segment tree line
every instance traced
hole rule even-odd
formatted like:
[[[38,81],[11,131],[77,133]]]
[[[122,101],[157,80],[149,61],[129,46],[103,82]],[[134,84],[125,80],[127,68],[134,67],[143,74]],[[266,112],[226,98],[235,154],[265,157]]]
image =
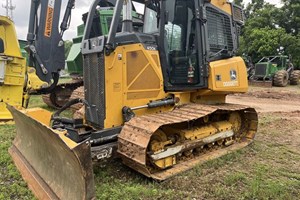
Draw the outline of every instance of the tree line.
[[[284,55],[290,55],[295,66],[300,67],[300,0],[282,0],[282,7],[277,7],[262,0],[253,0],[247,5],[243,4],[243,0],[234,0],[234,3],[244,8],[246,21],[242,29],[241,33],[239,53],[240,55],[245,54],[251,57],[254,63],[265,56]]]

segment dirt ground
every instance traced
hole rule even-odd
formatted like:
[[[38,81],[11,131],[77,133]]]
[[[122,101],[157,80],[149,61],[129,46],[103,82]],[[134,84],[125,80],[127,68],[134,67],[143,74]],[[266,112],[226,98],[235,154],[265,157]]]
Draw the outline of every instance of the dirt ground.
[[[249,146],[241,150],[215,160],[210,161],[191,170],[161,183],[151,183],[150,186],[156,189],[157,193],[149,193],[153,196],[148,196],[146,192],[141,195],[145,199],[187,199],[292,199],[300,199],[300,113],[300,86],[290,86],[285,88],[269,88],[251,87],[248,93],[232,95],[228,96],[227,101],[229,103],[244,104],[256,108],[259,116],[259,128],[254,142]],[[126,177],[125,180],[130,182],[138,180],[138,182],[142,188],[148,188],[149,184],[148,180],[119,163],[110,166],[111,172],[106,172],[104,178],[109,174],[113,180],[120,181],[117,177]],[[103,179],[97,185],[103,184]],[[106,179],[105,184],[110,183]]]
[[[228,103],[244,104],[256,108],[259,116],[259,126],[254,142],[245,148],[222,157],[200,165],[188,171],[173,177],[163,182],[157,182],[145,177],[125,166],[117,159],[109,163],[94,166],[94,174],[97,199],[187,199],[199,200],[204,199],[220,200],[242,199],[249,200],[256,199],[289,200],[300,199],[300,86],[290,86],[285,88],[267,88],[251,87],[248,93],[244,94],[229,95],[227,99]],[[13,125],[0,126],[0,199],[35,199],[16,169],[7,151],[14,137],[15,129]],[[38,101],[35,105],[41,105]]]
[[[266,88],[254,87],[250,88],[249,92],[245,94],[241,94],[229,95],[226,99],[228,103],[241,104],[256,108],[257,112],[261,113],[272,112],[280,112],[284,113],[293,112],[298,112],[298,115],[300,115],[300,88],[296,86],[292,87],[291,86],[283,88],[276,87],[270,88]]]
[[[227,96],[226,102],[230,103],[247,105],[256,109],[258,113],[260,122],[260,129],[266,128],[272,131],[278,130],[276,131],[282,130],[281,134],[277,137],[270,138],[265,136],[265,134],[263,138],[259,133],[257,136],[258,138],[263,140],[266,142],[270,139],[279,144],[283,144],[287,145],[296,152],[300,154],[300,90],[300,86],[289,86],[284,88],[276,87],[269,88],[253,87],[250,88],[248,93],[244,94],[236,94]],[[266,124],[260,120],[262,120],[265,118],[271,118],[273,117],[277,117],[277,120],[271,121]],[[300,168],[300,162],[297,162],[298,167]]]

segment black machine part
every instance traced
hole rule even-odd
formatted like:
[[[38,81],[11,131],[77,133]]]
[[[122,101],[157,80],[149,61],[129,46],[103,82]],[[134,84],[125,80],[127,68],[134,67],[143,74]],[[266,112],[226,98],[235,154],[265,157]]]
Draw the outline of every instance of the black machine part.
[[[78,99],[73,99],[68,102],[61,108],[55,112],[53,114],[51,117],[52,122],[53,120],[53,124],[52,128],[56,129],[57,128],[65,128],[66,123],[67,124],[72,124],[70,125],[77,124],[78,124],[78,120],[76,119],[71,119],[63,117],[60,117],[59,115],[68,108],[69,108],[73,105],[78,103],[82,103],[85,104],[86,107],[90,107],[89,106],[88,102],[82,99],[76,98]],[[81,118],[80,120],[81,124],[83,124],[83,120]]]
[[[64,16],[60,26],[60,32],[58,29],[59,25],[59,21],[61,6],[61,0],[52,1],[38,0],[32,0],[30,14],[28,32],[27,36],[28,44],[25,49],[29,54],[29,66],[35,67],[37,76],[43,81],[50,83],[55,86],[57,84],[59,76],[58,77],[59,70],[64,69],[65,63],[64,50],[64,42],[62,39],[64,31],[68,29],[71,17],[71,11],[74,7],[75,0],[69,0],[67,4]],[[50,92],[54,87],[50,85],[49,91],[43,91],[46,92]]]
[[[134,116],[135,118],[135,113],[132,111],[147,108],[154,108],[166,106],[170,105],[174,105],[174,104],[178,103],[179,99],[177,99],[170,97],[171,98],[160,99],[162,100],[151,101],[145,105],[134,107],[131,108],[126,106],[122,108],[122,113],[124,121],[126,122],[130,121]]]
[[[122,127],[115,127],[110,129],[100,130],[94,130],[92,127],[85,125],[83,119],[72,119],[64,117],[61,117],[60,114],[73,105],[80,103],[84,104],[89,110],[89,106],[90,107],[87,101],[86,100],[77,98],[78,99],[73,99],[68,102],[61,108],[52,114],[51,118],[52,124],[52,128],[55,129],[63,129],[67,130],[67,136],[74,141],[78,143],[82,142],[86,140],[87,142],[91,143],[92,146],[102,144],[113,141],[117,141],[117,136],[121,130]]]

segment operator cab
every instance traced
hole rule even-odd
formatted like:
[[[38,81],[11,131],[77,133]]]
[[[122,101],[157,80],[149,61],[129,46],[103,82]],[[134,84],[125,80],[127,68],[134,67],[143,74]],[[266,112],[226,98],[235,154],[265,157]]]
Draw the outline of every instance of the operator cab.
[[[166,92],[171,91],[181,91],[202,89],[208,87],[209,62],[233,57],[236,52],[238,40],[238,34],[239,22],[235,18],[236,16],[223,11],[211,3],[207,3],[196,0],[169,0],[161,1],[157,0],[145,1],[136,0],[132,2],[139,3],[144,7],[143,16],[142,31],[130,31],[120,32],[120,23],[114,27],[117,33],[106,38],[112,43],[105,46],[111,50],[118,46],[138,43],[143,44],[146,50],[150,50],[159,51],[160,61],[164,82],[164,88]],[[122,26],[128,29],[128,24],[123,21]],[[137,10],[133,4],[133,13]],[[131,25],[135,25],[134,19]],[[99,16],[95,18],[99,21]],[[231,8],[235,9],[233,4]],[[90,36],[89,38],[95,38]]]
[[[164,42],[163,46],[166,56],[165,58],[161,57],[167,64],[167,73],[169,77],[169,82],[173,85],[191,85],[199,83],[199,73],[197,52],[195,33],[196,30],[194,12],[195,8],[194,7],[193,1],[166,1],[167,14],[164,29],[165,32],[164,37]],[[145,10],[145,21],[144,32],[147,33],[159,32],[159,28],[158,24],[157,13],[158,7],[152,4],[148,4]]]
[[[191,0],[177,0],[155,1],[146,2],[144,17],[144,33],[153,34],[157,35],[158,44],[160,51],[160,58],[165,81],[165,91],[176,91],[207,88],[208,67],[208,63],[212,61],[229,58],[235,54],[235,49],[237,46],[236,33],[231,24],[233,20],[229,14],[222,11],[213,5],[207,3],[199,4],[199,1]],[[204,10],[207,12],[200,12]]]
[[[158,45],[160,50],[160,57],[165,83],[165,90],[185,90],[196,86],[201,88],[206,87],[206,84],[203,78],[202,79],[204,70],[200,71],[203,67],[205,63],[199,61],[201,56],[199,57],[199,45],[202,41],[198,41],[197,35],[195,33],[200,30],[195,19],[195,2],[192,0],[182,1],[184,0],[178,0],[174,1],[168,0],[163,3],[158,3],[158,1],[153,1],[147,4],[146,3],[144,18],[144,27],[143,32],[149,34],[153,34],[157,36]]]

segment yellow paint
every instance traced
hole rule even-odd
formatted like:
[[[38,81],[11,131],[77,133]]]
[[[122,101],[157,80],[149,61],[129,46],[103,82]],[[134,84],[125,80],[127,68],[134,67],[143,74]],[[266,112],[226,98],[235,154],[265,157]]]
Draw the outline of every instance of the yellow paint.
[[[37,121],[45,125],[49,128],[52,129],[48,126],[50,126],[50,122],[52,114],[50,111],[40,108],[29,108],[31,109],[22,110],[23,113]],[[76,143],[66,136],[67,132],[66,130],[53,130],[52,128],[53,133],[59,135],[59,136],[64,143],[71,149],[75,148],[78,144]]]
[[[50,126],[50,121],[52,113],[51,112],[41,108],[30,108],[32,109],[28,109],[21,111],[28,116],[29,116],[37,121],[38,121],[43,124],[47,126]]]
[[[27,85],[27,89],[34,90],[40,90],[40,89],[49,87],[49,84],[46,82],[41,81],[36,74],[36,70],[32,67],[27,67],[27,74],[28,78]]]
[[[13,22],[8,18],[3,16],[0,16],[0,37],[3,39],[5,47],[5,51],[4,54],[7,55],[15,57],[21,57],[21,53],[19,50],[19,44],[16,35],[16,33]]]
[[[171,166],[176,164],[176,157],[174,156],[169,156],[169,157],[155,161],[155,165],[160,168],[163,169],[170,167],[171,167]]]
[[[206,103],[210,104],[219,103],[225,103],[226,94],[240,92],[247,92],[248,86],[246,68],[243,59],[238,57],[211,62],[209,66],[209,73],[208,88],[203,90],[168,93],[164,92],[162,71],[158,51],[153,51],[147,50],[140,44],[132,44],[117,47],[113,53],[105,57],[105,73],[106,81],[105,85],[106,95],[106,111],[105,128],[109,128],[123,125],[123,117],[121,111],[124,106],[133,107],[145,105],[151,101],[165,98],[172,95],[180,100],[178,105],[192,102],[197,103]],[[173,106],[169,106],[160,108],[135,110],[136,116],[149,114],[172,110]],[[236,80],[232,80],[231,71],[234,71]],[[216,78],[217,74],[222,78],[219,82]]]
[[[182,92],[166,93],[163,86],[163,78],[159,59],[158,51],[153,51],[145,50],[141,44],[136,44],[132,45],[119,46],[111,55],[105,57],[105,73],[106,80],[105,87],[106,93],[106,111],[105,128],[109,128],[123,125],[124,121],[121,111],[124,106],[133,107],[145,105],[151,101],[161,99],[172,96],[180,101],[175,105],[180,105],[192,102],[197,103],[215,104],[216,103],[224,103],[227,94],[237,92],[246,92],[248,87],[247,82],[247,76],[245,64],[241,58],[237,57],[211,62],[209,68],[208,88],[201,90],[194,90]],[[157,113],[172,110],[175,106],[165,106],[165,107],[150,109],[143,109],[135,111],[136,116]],[[223,84],[232,81],[230,71],[235,71],[237,85],[230,86]],[[217,80],[218,75],[221,79]]]
[[[153,141],[152,141],[150,145],[150,149],[155,153],[157,153],[163,151],[165,146],[173,143],[171,142],[173,141],[169,140],[160,142],[155,140]]]
[[[183,134],[184,132],[185,139],[193,140],[197,139],[201,139],[207,137],[216,133],[217,131],[217,130],[214,126],[210,125],[209,125],[198,128],[192,129],[190,129],[182,130]]]
[[[12,116],[6,108],[6,103],[19,108],[26,106],[29,99],[29,90],[32,89],[37,90],[42,88],[40,87],[48,87],[47,83],[41,81],[36,75],[34,69],[26,66],[26,60],[22,57],[14,25],[12,21],[6,17],[0,15],[0,37],[4,43],[4,53],[0,54],[0,67],[5,67],[5,74],[4,83],[0,84],[0,121],[12,120]],[[28,76],[26,80],[26,75]]]
[[[144,105],[153,100],[163,99],[169,95],[164,92],[163,85],[163,78],[160,64],[158,51],[153,51],[145,50],[142,44],[134,44],[130,45],[118,46],[111,55],[105,57],[106,95],[106,113],[105,128],[109,128],[122,125],[124,123],[121,111],[124,106],[133,107]],[[134,112],[138,115],[149,114],[173,109],[169,106],[167,107],[152,109],[142,109]]]
[[[210,104],[221,103],[225,103],[226,97],[227,94],[236,93],[244,93],[248,91],[248,87],[247,74],[245,63],[241,57],[235,57],[227,59],[211,62],[209,65],[208,89],[199,90],[191,93],[191,102],[198,103],[206,103]],[[231,71],[236,71],[236,76],[234,81],[231,76]],[[221,78],[218,81],[217,77]]]
[[[4,43],[4,49],[5,49],[4,53],[0,54],[0,62],[2,62],[1,66],[5,68],[5,72],[4,83],[0,87],[0,120],[9,120],[13,118],[10,113],[6,108],[6,103],[18,107],[22,107],[23,92],[23,88],[25,83],[26,61],[21,55],[19,44],[17,38],[15,29],[12,21],[6,17],[0,16],[0,37]]]
[[[55,130],[53,131],[57,134],[58,134],[62,141],[71,149],[74,149],[77,145],[78,147],[78,144],[66,136],[67,132],[66,130],[61,131]]]
[[[174,93],[174,97],[178,99],[179,100],[178,105],[186,104],[191,102],[191,93]]]
[[[209,72],[209,85],[208,89],[215,92],[225,92],[226,94],[230,93],[243,92],[247,92],[248,88],[247,73],[245,64],[242,58],[240,57],[233,57],[233,58],[216,61],[210,63]],[[231,71],[235,71],[235,80],[231,75]],[[221,80],[217,80],[217,76],[219,76]]]
[[[218,122],[212,123],[213,126],[217,128],[219,132],[227,131],[232,129],[232,124],[230,122],[226,121],[222,121]]]
[[[226,0],[211,0],[211,4],[212,4],[222,10],[230,15],[232,15],[232,10],[231,3]]]

